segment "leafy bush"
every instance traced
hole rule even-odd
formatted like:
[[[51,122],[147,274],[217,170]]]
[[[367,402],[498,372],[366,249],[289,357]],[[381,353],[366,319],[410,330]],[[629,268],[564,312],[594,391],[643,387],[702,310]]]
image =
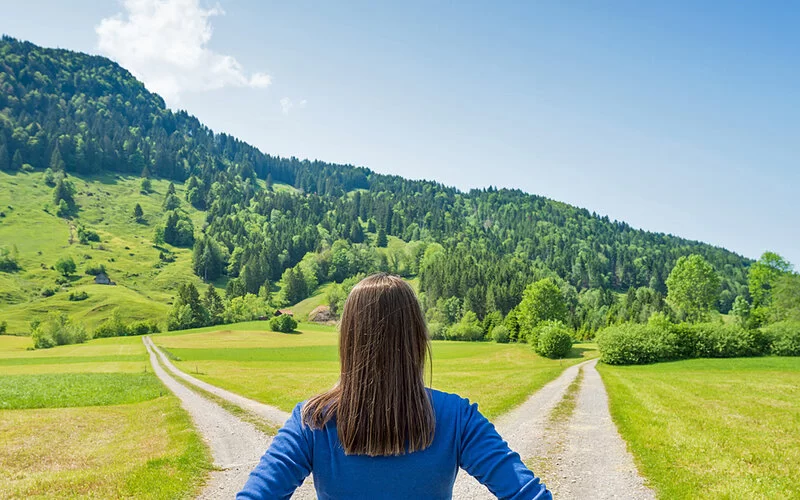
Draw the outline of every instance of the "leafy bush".
[[[560,322],[549,321],[541,324],[537,327],[538,333],[538,340],[535,349],[539,355],[553,359],[557,359],[565,357],[569,352],[572,346],[572,338],[568,329]]]
[[[5,321],[0,321],[0,335],[8,333],[7,332],[7,322]]]
[[[459,322],[452,325],[446,330],[445,335],[448,340],[465,341],[474,341],[483,339],[484,333],[482,328],[474,312],[468,311]]]
[[[155,320],[149,320],[135,321],[126,325],[116,309],[110,317],[98,326],[94,333],[95,338],[119,337],[124,336],[134,336],[160,332],[160,328]]]
[[[80,225],[77,232],[80,243],[85,245],[91,242],[99,242],[100,238],[98,234],[94,230],[88,229]]]
[[[49,314],[45,319],[41,321],[37,320],[32,323],[32,337],[35,349],[48,348],[55,346],[82,343],[89,339],[87,332],[82,326],[75,324],[63,313],[54,312]]]
[[[497,325],[492,328],[491,333],[493,340],[498,343],[508,343],[510,339],[510,333],[508,329],[503,325]]]
[[[442,323],[438,322],[430,322],[428,325],[428,329],[431,340],[445,340],[445,327]]]
[[[55,295],[60,289],[61,288],[57,286],[54,286],[50,287],[45,287],[41,289],[40,294],[44,297],[49,297]]]
[[[612,365],[645,364],[670,359],[670,352],[664,345],[664,330],[651,327],[645,325],[628,323],[609,327],[600,332],[597,337],[598,346],[601,354],[600,358],[602,362]]]
[[[68,297],[69,302],[70,301],[80,301],[88,299],[89,295],[86,291],[82,291],[78,292],[71,292]]]
[[[160,333],[160,328],[155,320],[144,320],[142,321],[135,321],[129,324],[127,328],[127,335],[134,336],[141,335],[145,335],[151,333]]]
[[[125,336],[129,336],[129,331],[127,325],[122,320],[118,310],[115,309],[112,313],[110,317],[103,322],[94,330],[94,338],[101,338]]]
[[[770,337],[762,331],[746,329],[738,325],[726,325],[721,323],[677,324],[665,324],[661,322],[651,322],[647,325],[623,324],[607,328],[598,334],[598,344],[601,354],[600,360],[608,364],[644,364],[662,361],[703,357],[711,358],[749,357],[768,354],[770,350]]]
[[[765,334],[758,330],[746,329],[738,325],[728,325],[709,323],[703,323],[690,326],[695,332],[697,345],[694,357],[724,358],[737,357],[747,357],[763,355],[769,353],[769,340]]]
[[[800,356],[800,322],[785,321],[768,326],[762,330],[769,340],[771,345],[770,348],[772,354],[779,356]]]
[[[12,250],[5,248],[0,248],[0,272],[12,272],[17,271],[21,268],[18,263],[16,249]]]
[[[104,265],[102,264],[96,264],[98,265],[88,266],[85,270],[85,274],[88,275],[92,276],[96,276],[102,273],[104,274],[106,273],[106,269]]]
[[[270,320],[270,326],[272,331],[279,332],[288,333],[294,331],[297,326],[297,323],[291,315],[283,314],[278,316],[274,317]]]

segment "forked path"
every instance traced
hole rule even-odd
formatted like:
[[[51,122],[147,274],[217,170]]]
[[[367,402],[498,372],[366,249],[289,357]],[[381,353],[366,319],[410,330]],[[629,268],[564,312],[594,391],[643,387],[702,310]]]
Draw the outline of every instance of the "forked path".
[[[197,429],[210,448],[214,464],[218,470],[212,472],[209,481],[198,498],[205,499],[232,499],[245,483],[249,474],[269,445],[271,438],[260,431],[251,424],[240,419],[218,405],[189,389],[177,381],[159,365],[157,356],[161,357],[163,364],[173,373],[186,375],[176,368],[151,341],[149,337],[144,337],[143,341],[149,353],[150,361],[156,375],[180,400],[183,407],[190,415]],[[301,500],[315,498],[312,482],[308,480],[292,497]],[[279,415],[270,412],[275,408],[261,408],[269,415]],[[202,382],[187,375],[189,383]],[[211,391],[223,398],[214,386],[208,386],[216,390]],[[278,422],[271,420],[274,424],[281,425],[285,420]],[[237,400],[235,404],[242,403]]]
[[[593,360],[568,367],[561,375],[528,398],[523,404],[498,419],[495,425],[498,431],[525,460],[545,457],[550,465],[548,487],[558,499],[651,499],[655,496],[645,485],[610,416],[605,388],[595,368],[597,361]],[[289,415],[271,406],[240,396],[197,379],[177,369],[149,338],[145,338],[153,366],[160,378],[171,380],[176,389],[164,380],[182,401],[211,447],[215,462],[225,470],[214,475],[201,498],[232,498],[264,451],[270,439],[251,425],[235,417],[217,405],[196,394],[177,382],[158,365],[155,356],[159,355],[164,366],[174,374],[192,384],[264,418],[275,425],[282,425]],[[585,373],[577,397],[575,411],[566,424],[555,429],[550,423],[550,413],[562,399],[581,369]],[[461,470],[457,477],[453,493],[453,499],[490,499],[495,498],[482,484]],[[312,484],[308,480],[292,497],[298,499],[315,498]],[[207,413],[203,405],[216,409]],[[220,428],[229,430],[219,433]]]

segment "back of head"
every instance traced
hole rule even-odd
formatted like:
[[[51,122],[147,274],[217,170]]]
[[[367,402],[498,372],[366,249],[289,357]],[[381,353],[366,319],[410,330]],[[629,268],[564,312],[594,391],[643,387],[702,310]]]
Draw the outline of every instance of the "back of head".
[[[372,456],[398,455],[423,449],[431,445],[435,424],[433,410],[424,385],[424,366],[430,347],[423,315],[416,297],[410,286],[398,277],[381,273],[367,277],[355,286],[346,300],[340,324],[340,358],[341,372],[339,382],[332,389],[309,400],[303,408],[303,421],[312,428],[321,428],[335,416],[339,439],[346,454],[360,454]]]

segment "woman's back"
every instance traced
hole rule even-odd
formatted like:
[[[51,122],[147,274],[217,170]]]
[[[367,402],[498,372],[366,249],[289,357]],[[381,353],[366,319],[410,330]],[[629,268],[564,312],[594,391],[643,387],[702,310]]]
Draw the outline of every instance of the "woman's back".
[[[239,499],[288,498],[312,471],[319,498],[450,498],[457,470],[462,467],[501,498],[528,499],[550,498],[550,494],[508,447],[489,422],[466,399],[425,388],[424,369],[431,350],[424,316],[413,289],[397,276],[378,274],[364,279],[353,288],[346,301],[339,329],[340,378],[332,388],[297,406],[250,477]]]
[[[456,395],[433,390],[429,391],[436,417],[435,435],[431,445],[423,450],[404,455],[373,457],[365,455],[345,455],[338,438],[335,420],[330,421],[324,428],[313,430],[301,423],[302,403],[297,405],[290,419],[281,431],[237,498],[244,499],[269,498],[289,498],[309,473],[313,473],[318,499],[405,499],[409,498],[450,499],[458,468],[462,467],[500,498],[523,499],[543,499],[552,497],[545,487],[521,462],[518,454],[510,450],[488,421],[479,413],[477,406]]]

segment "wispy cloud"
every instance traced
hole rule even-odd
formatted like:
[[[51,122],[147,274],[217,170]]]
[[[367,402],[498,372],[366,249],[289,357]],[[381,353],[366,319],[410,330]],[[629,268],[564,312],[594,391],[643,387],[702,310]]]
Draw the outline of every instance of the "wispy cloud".
[[[265,73],[258,72],[248,75],[240,63],[232,56],[218,53],[206,47],[212,35],[211,17],[225,14],[219,6],[208,9],[201,7],[198,0],[123,0],[124,11],[103,20],[95,27],[100,51],[113,58],[145,83],[149,90],[159,93],[170,104],[178,103],[183,92],[208,90],[230,87],[264,88],[270,85],[271,77]]]
[[[296,106],[301,109],[306,107],[307,103],[307,99],[301,99],[296,103],[288,97],[283,97],[280,101],[281,108],[283,115],[288,115],[292,109]]]

